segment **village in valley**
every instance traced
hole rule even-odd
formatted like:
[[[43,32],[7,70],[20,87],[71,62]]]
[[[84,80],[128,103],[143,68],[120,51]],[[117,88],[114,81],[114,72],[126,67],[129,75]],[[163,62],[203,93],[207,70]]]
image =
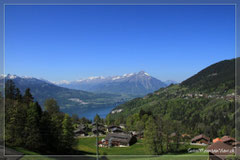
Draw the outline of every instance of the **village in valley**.
[[[144,140],[144,133],[136,131],[126,131],[125,124],[117,125],[109,125],[109,126],[94,122],[95,123],[89,124],[78,124],[74,132],[75,134],[75,138],[81,141],[84,139],[96,139],[95,147],[110,149],[111,148],[118,148],[120,151],[122,147],[127,148],[125,147],[130,147],[134,145],[138,142]],[[234,138],[227,135],[220,137],[216,137],[212,139],[203,134],[197,135],[193,137],[188,134],[181,134],[180,139],[184,141],[179,141],[179,145],[183,145],[191,147],[187,149],[188,154],[195,153],[196,156],[200,153],[200,155],[208,155],[208,160],[225,160],[234,155],[240,151],[240,142]],[[169,135],[170,140],[171,139],[177,136],[177,133],[173,133]]]

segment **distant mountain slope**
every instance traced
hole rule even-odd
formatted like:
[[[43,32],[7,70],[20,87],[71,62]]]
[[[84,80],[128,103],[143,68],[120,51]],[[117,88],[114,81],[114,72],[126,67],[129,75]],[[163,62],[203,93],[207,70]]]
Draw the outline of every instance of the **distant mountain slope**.
[[[101,93],[109,93],[124,94],[128,94],[140,96],[150,93],[159,89],[160,88],[167,86],[166,84],[159,80],[151,76],[147,73],[143,71],[142,71],[138,73],[136,73],[126,74],[122,76],[106,77],[91,77],[87,79],[70,82],[65,81],[58,83],[56,83],[60,86],[69,88]]]
[[[214,91],[219,92],[223,92],[230,89],[234,89],[235,85],[235,59],[230,59],[232,60],[225,60],[214,64],[204,69],[195,75],[186,80],[181,83],[182,86],[186,86],[193,89],[200,91],[207,92],[212,92]],[[240,59],[238,57],[238,63],[240,63]]]
[[[34,97],[41,105],[43,108],[44,101],[48,98],[52,98],[56,99],[61,108],[61,110],[71,114],[81,112],[82,109],[90,108],[107,107],[114,106],[130,99],[128,97],[124,97],[120,95],[114,94],[107,94],[105,93],[99,94],[83,91],[71,89],[60,87],[45,80],[35,78],[31,77],[23,77],[12,75],[8,75],[5,77],[7,82],[8,78],[9,79],[13,80],[17,88],[18,87],[23,94],[27,88],[31,88],[31,92]]]
[[[171,85],[165,88],[162,88],[142,98],[137,98],[127,102],[118,106],[106,117],[109,122],[129,123],[126,118],[143,110],[146,112],[150,112],[155,115],[159,115],[174,120],[180,121],[186,129],[185,132],[194,132],[194,134],[203,133],[214,136],[224,134],[233,135],[235,130],[234,129],[235,98],[235,67],[234,69],[235,60],[226,60],[212,65],[201,71],[180,84]]]

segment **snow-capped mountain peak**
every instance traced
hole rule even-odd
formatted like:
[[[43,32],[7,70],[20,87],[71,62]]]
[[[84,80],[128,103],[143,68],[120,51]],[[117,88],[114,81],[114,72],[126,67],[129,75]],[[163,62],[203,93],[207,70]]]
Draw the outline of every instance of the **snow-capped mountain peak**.
[[[141,71],[137,73],[137,75],[150,76],[149,74],[144,71]]]
[[[138,95],[142,95],[153,92],[154,91],[162,87],[166,86],[164,83],[157,79],[153,77],[152,77],[147,73],[143,71],[139,71],[141,72],[134,73],[130,73],[126,74],[107,77],[100,76],[96,77],[88,77],[90,78],[74,81],[73,81],[67,84],[60,84],[60,86],[72,89],[76,89],[94,92],[113,93],[129,94]]]

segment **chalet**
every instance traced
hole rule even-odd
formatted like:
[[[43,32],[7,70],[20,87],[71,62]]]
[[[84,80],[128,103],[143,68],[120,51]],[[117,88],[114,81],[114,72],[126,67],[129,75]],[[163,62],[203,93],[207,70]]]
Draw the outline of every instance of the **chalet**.
[[[108,144],[109,147],[113,146],[117,146],[121,147],[125,146],[129,146],[135,143],[136,143],[137,139],[133,136],[131,134],[121,133],[111,133],[107,134],[107,135],[105,139],[107,145]]]
[[[209,153],[209,160],[226,160],[226,157],[235,153],[234,150],[233,146],[226,144],[220,141],[216,141],[218,142],[214,143],[207,148],[207,150]]]
[[[81,136],[88,136],[88,133],[84,130],[80,128],[79,128],[75,130],[74,129],[74,133],[76,137]]]
[[[196,144],[201,144],[206,145],[210,144],[210,138],[202,134],[200,135],[199,135],[195,137],[191,140],[191,143]]]
[[[231,146],[238,147],[239,149],[240,145],[240,142],[235,142],[231,144],[233,145]]]
[[[103,128],[102,127],[98,127],[98,130],[95,126],[92,130],[93,134],[97,135],[97,132],[100,136],[101,135],[105,134],[105,132]]]
[[[79,136],[87,136],[88,135],[87,131],[87,127],[85,125],[81,124],[80,124],[77,129],[74,130],[75,135],[76,137]]]
[[[109,127],[108,125],[107,131],[109,132],[113,132],[113,130],[120,129],[118,130],[122,130],[122,128],[118,126],[114,125],[110,125]]]
[[[235,141],[236,142],[235,138],[227,136],[225,136],[221,138],[222,142],[227,144],[230,145],[234,145]]]
[[[121,129],[117,128],[113,128],[112,131],[112,133],[122,133],[125,132]]]

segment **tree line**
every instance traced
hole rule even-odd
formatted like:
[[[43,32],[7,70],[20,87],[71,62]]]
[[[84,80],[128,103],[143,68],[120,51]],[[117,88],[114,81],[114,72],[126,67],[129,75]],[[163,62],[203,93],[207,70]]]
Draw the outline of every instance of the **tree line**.
[[[6,145],[12,147],[22,147],[33,151],[37,151],[42,153],[49,154],[53,153],[64,154],[71,151],[74,140],[74,132],[73,121],[71,117],[67,114],[61,112],[57,103],[54,99],[47,99],[44,104],[45,109],[43,110],[37,101],[34,101],[34,98],[31,93],[29,88],[24,91],[26,92],[22,95],[19,89],[17,88],[12,80],[7,80],[5,87],[5,137]]]

